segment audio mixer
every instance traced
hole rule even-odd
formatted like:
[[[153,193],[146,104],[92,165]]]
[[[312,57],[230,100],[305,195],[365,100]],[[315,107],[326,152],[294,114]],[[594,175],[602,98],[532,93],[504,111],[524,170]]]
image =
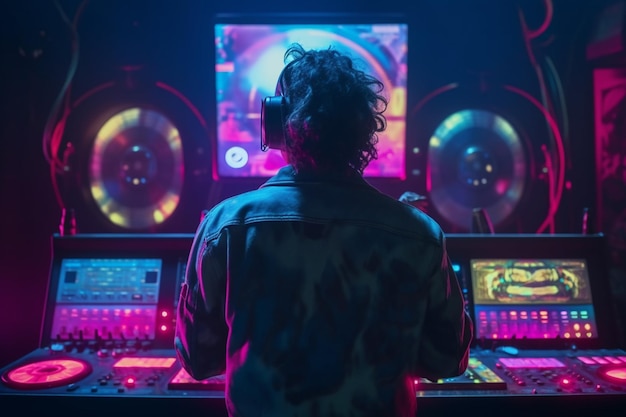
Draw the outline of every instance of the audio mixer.
[[[442,415],[453,412],[474,415],[587,415],[609,413],[619,415],[626,405],[626,352],[617,345],[606,273],[603,268],[603,237],[599,235],[449,235],[447,244],[453,265],[466,298],[466,307],[475,322],[475,338],[467,371],[459,377],[433,381],[415,377],[414,383],[420,415]],[[53,256],[39,348],[0,370],[0,402],[20,415],[135,415],[140,408],[147,415],[225,415],[223,374],[198,382],[185,372],[176,359],[173,346],[176,305],[193,236],[188,234],[136,235],[79,235],[53,238]]]

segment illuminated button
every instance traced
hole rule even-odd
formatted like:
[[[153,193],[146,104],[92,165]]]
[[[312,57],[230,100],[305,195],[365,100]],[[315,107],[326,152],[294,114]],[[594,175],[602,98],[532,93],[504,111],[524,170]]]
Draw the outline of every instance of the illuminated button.
[[[575,384],[574,380],[567,378],[562,378],[558,383],[560,387],[561,387],[568,390],[572,389],[575,385]]]
[[[132,295],[132,299],[135,300],[142,300],[143,297],[142,294],[136,293]]]

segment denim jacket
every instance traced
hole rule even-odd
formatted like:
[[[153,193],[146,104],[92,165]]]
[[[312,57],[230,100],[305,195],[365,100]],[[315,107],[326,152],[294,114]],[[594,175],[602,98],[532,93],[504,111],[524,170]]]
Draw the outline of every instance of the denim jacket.
[[[420,210],[380,193],[357,174],[340,179],[297,173],[288,165],[256,190],[226,199],[208,211],[196,232],[179,301],[175,346],[181,364],[196,380],[226,373],[225,402],[230,416],[323,416],[415,416],[416,396],[412,378],[419,376],[433,380],[462,374],[467,366],[473,326],[464,309],[464,300],[447,255],[444,235],[438,225]]]

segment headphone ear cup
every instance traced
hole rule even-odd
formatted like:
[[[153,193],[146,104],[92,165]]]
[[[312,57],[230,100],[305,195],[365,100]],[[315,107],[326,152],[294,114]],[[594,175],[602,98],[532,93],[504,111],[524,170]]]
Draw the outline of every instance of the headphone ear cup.
[[[285,122],[286,98],[283,96],[271,96],[266,98],[262,101],[261,116],[261,148],[264,152],[270,149],[286,150],[284,126]]]

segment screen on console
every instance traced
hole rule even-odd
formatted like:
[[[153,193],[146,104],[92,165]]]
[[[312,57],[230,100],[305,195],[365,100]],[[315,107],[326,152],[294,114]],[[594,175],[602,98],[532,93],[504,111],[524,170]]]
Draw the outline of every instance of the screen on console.
[[[100,258],[67,258],[61,260],[50,339],[79,339],[92,340],[98,338],[119,340],[154,339],[156,331],[157,309],[162,272],[162,260],[157,258],[118,259]]]
[[[373,75],[384,83],[389,105],[385,114],[387,118],[387,130],[378,135],[378,159],[371,162],[364,174],[373,177],[405,178],[405,166],[408,28],[406,23],[291,24],[267,24],[217,23],[215,27],[215,54],[217,118],[217,174],[222,177],[269,177],[285,164],[280,152],[276,150],[262,151],[260,145],[260,114],[262,98],[275,95],[276,81],[284,65],[284,54],[291,43],[298,42],[306,49],[332,48],[350,54],[363,70]]]
[[[582,259],[471,259],[471,272],[476,333],[476,338],[493,339],[589,339],[598,337],[597,328],[586,261]]]

